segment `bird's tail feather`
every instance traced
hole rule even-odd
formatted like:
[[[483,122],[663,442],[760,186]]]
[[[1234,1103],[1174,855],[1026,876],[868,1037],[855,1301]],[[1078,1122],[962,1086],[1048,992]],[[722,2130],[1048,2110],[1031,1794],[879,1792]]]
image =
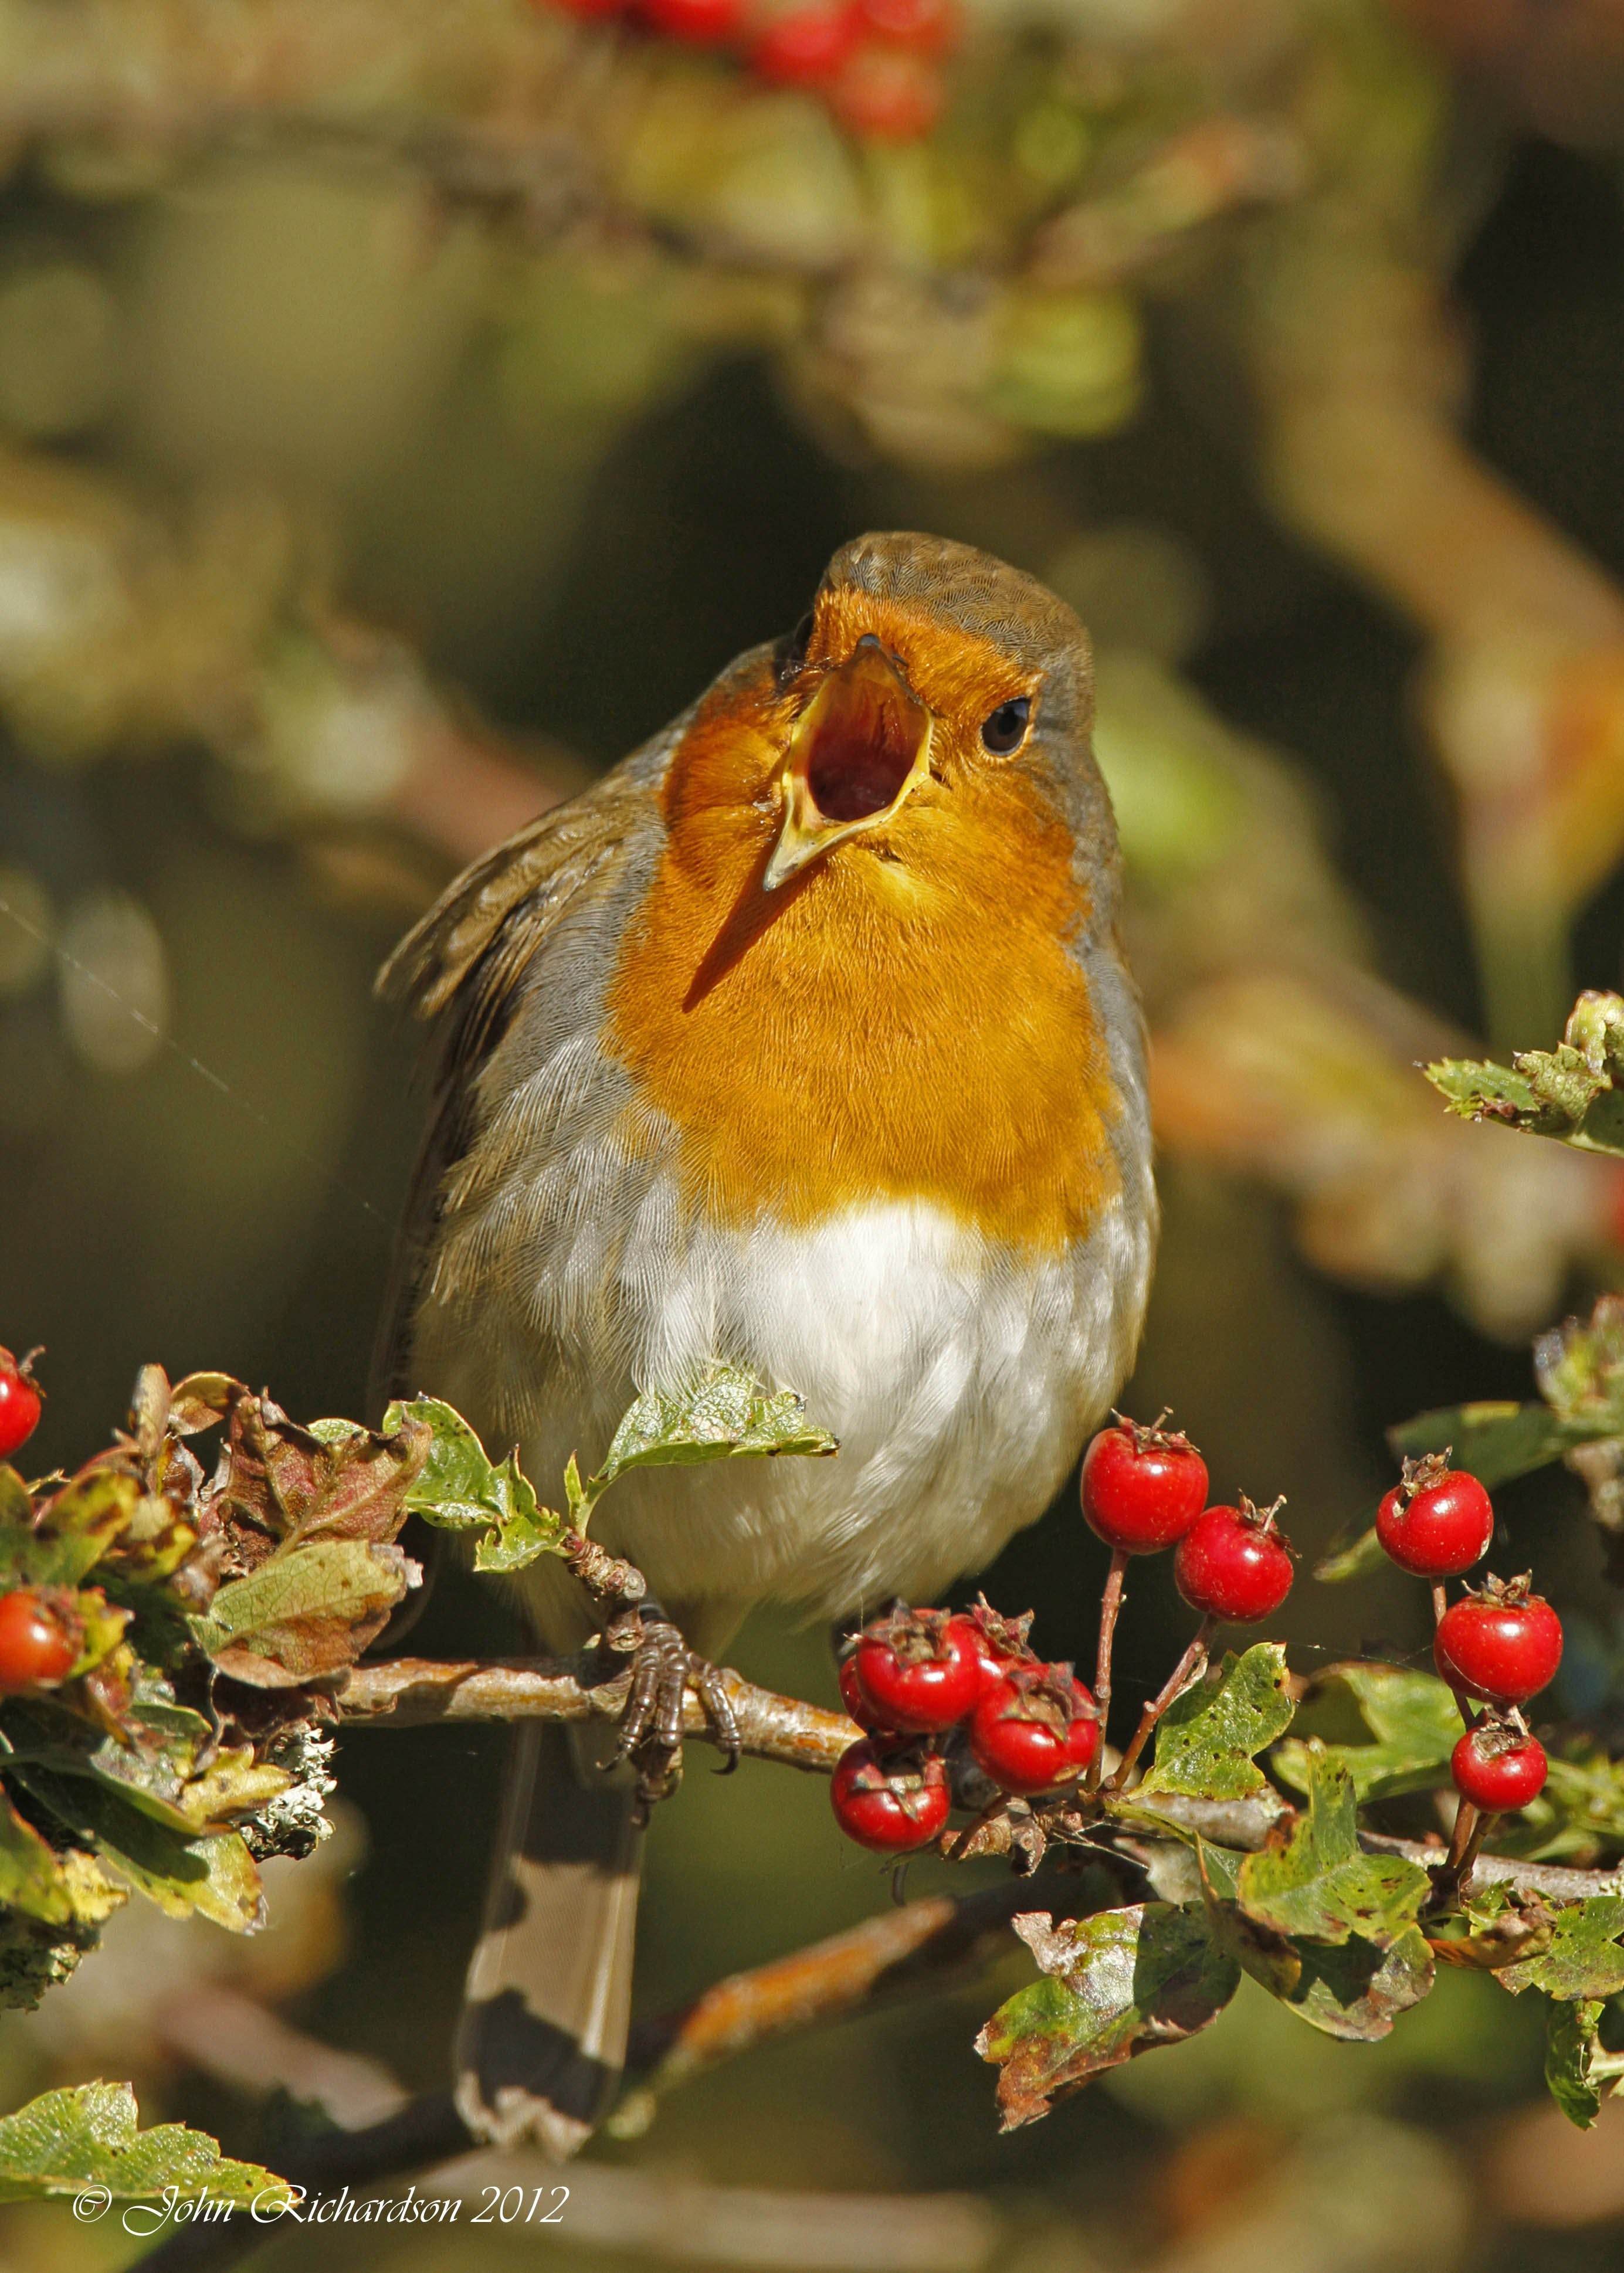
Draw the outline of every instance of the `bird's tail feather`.
[[[476,2135],[502,2146],[532,2139],[557,2159],[575,2153],[607,2111],[624,2067],[642,1844],[630,1778],[596,1770],[561,1726],[538,1722],[520,1725],[511,1742],[496,1853],[482,1930],[470,1968],[456,2050],[458,2111]]]

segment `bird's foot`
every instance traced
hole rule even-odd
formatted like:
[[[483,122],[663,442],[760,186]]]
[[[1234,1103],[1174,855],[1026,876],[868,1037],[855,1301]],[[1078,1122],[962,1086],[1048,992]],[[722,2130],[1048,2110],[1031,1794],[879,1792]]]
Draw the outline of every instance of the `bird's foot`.
[[[686,1693],[690,1687],[698,1697],[726,1759],[721,1773],[731,1773],[737,1766],[741,1744],[733,1708],[718,1668],[689,1648],[680,1629],[654,1603],[642,1605],[641,1632],[632,1653],[632,1674],[614,1757],[633,1761],[638,1771],[637,1797],[644,1819],[653,1804],[674,1792],[681,1777],[683,1721]]]

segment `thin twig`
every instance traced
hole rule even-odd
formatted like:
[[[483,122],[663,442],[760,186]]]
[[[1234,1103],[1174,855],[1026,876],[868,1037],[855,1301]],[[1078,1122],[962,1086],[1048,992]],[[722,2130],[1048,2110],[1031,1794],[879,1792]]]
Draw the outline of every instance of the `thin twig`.
[[[1105,1753],[1112,1687],[1112,1662],[1115,1632],[1124,1597],[1124,1581],[1128,1561],[1127,1550],[1114,1548],[1101,1595],[1094,1687],[1099,1722],[1099,1741],[1086,1776],[1086,1789],[1097,1789]]]
[[[628,1675],[621,1667],[606,1675],[604,1660],[594,1651],[567,1658],[518,1658],[455,1662],[405,1657],[354,1669],[335,1701],[346,1727],[405,1726],[537,1718],[570,1722],[616,1717],[624,1707]],[[743,1753],[827,1774],[861,1732],[844,1714],[757,1687],[728,1669],[718,1676],[734,1711]],[[714,1743],[717,1739],[701,1699],[689,1689],[684,1699],[683,1736]]]
[[[1177,1698],[1205,1672],[1214,1620],[1205,1617],[1196,1633],[1161,1690],[1144,1707],[1136,1733],[1104,1788],[1109,1792],[1122,1789],[1161,1718]]]

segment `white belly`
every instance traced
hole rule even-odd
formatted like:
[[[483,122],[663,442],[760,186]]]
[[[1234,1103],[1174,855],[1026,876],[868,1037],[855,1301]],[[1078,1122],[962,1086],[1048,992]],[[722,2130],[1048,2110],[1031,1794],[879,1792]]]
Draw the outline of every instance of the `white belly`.
[[[668,1605],[737,1606],[775,1598],[831,1616],[894,1594],[929,1602],[959,1574],[987,1564],[1015,1531],[1041,1515],[1126,1371],[1139,1327],[1150,1265],[1151,1228],[1109,1207],[1086,1243],[1064,1259],[1032,1263],[990,1246],[922,1201],[868,1204],[810,1229],[758,1225],[748,1235],[702,1227],[677,1234],[668,1198],[650,1189],[631,1214],[576,1207],[569,1233],[551,1242],[545,1273],[504,1287],[482,1277],[477,1304],[447,1295],[425,1304],[417,1350],[421,1385],[455,1401],[498,1450],[517,1437],[523,1466],[544,1498],[554,1498],[568,1453],[596,1465],[624,1407],[640,1388],[675,1384],[715,1356],[801,1392],[811,1419],[841,1440],[835,1459],[752,1459],[632,1474],[611,1489],[594,1520],[595,1536],[635,1560]]]

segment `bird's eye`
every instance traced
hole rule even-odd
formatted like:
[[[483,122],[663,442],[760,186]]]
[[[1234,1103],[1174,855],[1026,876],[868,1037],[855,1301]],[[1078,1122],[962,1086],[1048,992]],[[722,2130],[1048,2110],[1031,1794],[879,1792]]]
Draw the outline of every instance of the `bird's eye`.
[[[780,681],[787,680],[798,671],[805,661],[815,626],[815,617],[809,610],[801,619],[793,632],[777,644],[774,658],[776,671]]]
[[[991,754],[1006,755],[1013,753],[1026,738],[1030,720],[1031,702],[1029,698],[1019,697],[1003,703],[988,716],[981,726],[981,738],[983,746]]]

